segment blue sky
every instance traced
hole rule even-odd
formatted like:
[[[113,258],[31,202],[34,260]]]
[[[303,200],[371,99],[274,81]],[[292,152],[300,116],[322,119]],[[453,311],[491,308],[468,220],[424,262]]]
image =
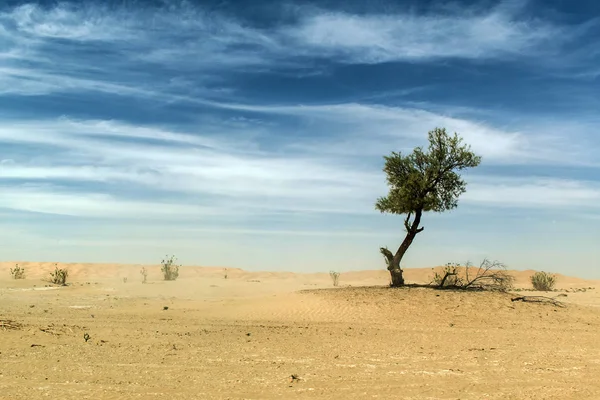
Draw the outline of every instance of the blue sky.
[[[2,259],[17,260],[155,263],[166,253],[175,253],[183,263],[275,270],[317,271],[385,268],[377,249],[384,244],[395,249],[404,236],[402,217],[376,213],[373,202],[386,192],[382,155],[424,145],[428,131],[438,126],[460,133],[484,159],[480,167],[467,173],[468,190],[453,213],[424,215],[424,230],[406,255],[404,267],[425,267],[486,257],[501,260],[516,269],[535,268],[600,279],[600,135],[600,3],[593,1],[383,1],[263,2],[206,1],[4,2],[0,10],[0,199]]]

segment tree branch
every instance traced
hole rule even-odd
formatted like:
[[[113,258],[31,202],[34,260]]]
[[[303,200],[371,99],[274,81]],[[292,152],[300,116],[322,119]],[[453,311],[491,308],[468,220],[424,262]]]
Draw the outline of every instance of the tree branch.
[[[404,225],[407,232],[409,232],[412,228],[412,224],[409,224],[409,221],[412,213],[410,211],[404,221]]]
[[[386,263],[386,264],[389,268],[390,265],[392,265],[393,257],[394,257],[390,250],[385,247],[381,247],[380,250],[381,254],[384,256]]]
[[[447,173],[458,167],[460,165],[456,162],[453,162],[441,171],[429,186],[425,189],[424,193],[427,194],[434,189],[439,182],[444,176]]]

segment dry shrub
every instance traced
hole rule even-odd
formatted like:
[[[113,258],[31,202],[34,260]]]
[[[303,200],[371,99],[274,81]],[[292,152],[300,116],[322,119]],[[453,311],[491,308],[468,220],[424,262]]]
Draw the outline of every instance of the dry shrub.
[[[556,276],[542,271],[541,272],[537,272],[530,278],[534,289],[540,291],[552,291],[556,283]]]
[[[460,265],[448,263],[441,272],[434,271],[434,275],[431,283],[436,286],[441,287],[455,287],[462,284],[462,280],[459,276],[460,272]]]
[[[13,279],[25,279],[25,269],[16,264],[15,267],[10,269],[10,275],[11,275]]]
[[[447,264],[441,272],[435,272],[431,284],[441,288],[470,289],[484,290],[505,291],[509,290],[513,287],[514,281],[514,277],[507,272],[507,268],[502,262],[484,259],[477,268],[468,261],[464,266],[454,263]]]
[[[60,268],[55,264],[55,271],[50,273],[51,277],[51,283],[59,285],[66,286],[66,283],[68,275],[68,271],[69,270]]]
[[[146,268],[147,267],[142,267],[140,271],[140,273],[142,276],[142,283],[144,283],[144,285],[147,281],[148,272]]]
[[[179,267],[181,266],[175,264],[176,259],[175,256],[166,256],[166,258],[161,261],[161,270],[163,274],[164,281],[173,281],[177,279],[179,275]]]
[[[333,283],[333,286],[336,287],[339,285],[339,281],[340,273],[335,271],[330,271],[330,273],[329,273]]]

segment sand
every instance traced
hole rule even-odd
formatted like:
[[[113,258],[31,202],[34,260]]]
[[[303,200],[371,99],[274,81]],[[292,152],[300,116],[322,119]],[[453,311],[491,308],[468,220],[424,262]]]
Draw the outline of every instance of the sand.
[[[223,268],[182,267],[178,281],[161,282],[159,266],[149,267],[148,283],[142,284],[138,265],[68,264],[70,286],[57,288],[44,281],[54,263],[19,263],[26,268],[27,280],[11,280],[8,271],[15,263],[0,263],[0,399],[285,399],[302,398],[329,399],[600,399],[600,283],[559,275],[557,294],[566,307],[510,301],[517,295],[538,295],[534,292],[496,293],[440,291],[422,288],[389,289],[387,271],[366,271],[342,273],[339,287],[333,289],[328,274],[303,274],[228,270],[225,280]],[[432,269],[406,269],[409,282],[428,282]],[[526,288],[531,271],[514,271],[518,287]]]

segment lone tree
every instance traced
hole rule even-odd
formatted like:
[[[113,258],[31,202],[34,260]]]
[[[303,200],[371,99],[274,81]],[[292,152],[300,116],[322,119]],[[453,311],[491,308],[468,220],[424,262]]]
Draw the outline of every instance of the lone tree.
[[[459,196],[466,191],[466,183],[456,171],[478,166],[482,158],[473,153],[469,145],[464,144],[462,139],[456,133],[452,136],[448,135],[445,129],[436,128],[428,133],[429,147],[426,152],[420,147],[415,148],[411,154],[405,155],[395,152],[385,157],[385,165],[383,169],[387,176],[389,191],[388,195],[378,199],[375,206],[381,213],[406,214],[404,225],[407,234],[395,254],[385,248],[379,249],[386,259],[387,267],[390,272],[392,286],[404,286],[403,270],[399,267],[401,260],[418,233],[423,231],[425,227],[420,227],[423,212],[431,211],[442,212],[456,208]]]

